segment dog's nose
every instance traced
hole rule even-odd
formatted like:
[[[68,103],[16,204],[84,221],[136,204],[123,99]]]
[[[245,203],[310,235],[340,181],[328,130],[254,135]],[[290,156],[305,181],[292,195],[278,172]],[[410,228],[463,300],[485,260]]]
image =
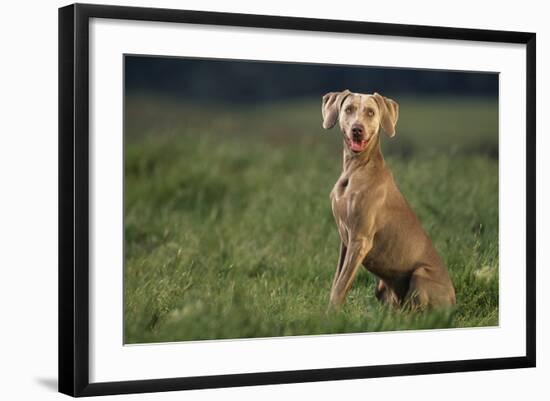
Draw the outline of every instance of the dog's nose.
[[[363,133],[363,126],[359,124],[353,124],[351,128],[352,135],[355,137],[361,137]]]

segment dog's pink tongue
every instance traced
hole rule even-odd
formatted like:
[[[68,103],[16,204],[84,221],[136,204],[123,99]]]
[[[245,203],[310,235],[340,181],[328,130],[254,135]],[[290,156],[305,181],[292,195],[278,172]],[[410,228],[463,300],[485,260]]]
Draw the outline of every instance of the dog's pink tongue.
[[[358,142],[352,141],[351,143],[351,147],[352,151],[362,151],[364,146],[365,141]]]

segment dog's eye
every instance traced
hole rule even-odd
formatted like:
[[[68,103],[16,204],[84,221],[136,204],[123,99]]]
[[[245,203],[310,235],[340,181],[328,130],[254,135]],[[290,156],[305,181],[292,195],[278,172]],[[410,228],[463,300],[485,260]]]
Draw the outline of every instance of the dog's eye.
[[[369,118],[370,117],[374,116],[374,111],[372,110],[368,110],[367,115],[368,113]]]
[[[352,107],[346,107],[345,112],[348,114],[352,112]]]

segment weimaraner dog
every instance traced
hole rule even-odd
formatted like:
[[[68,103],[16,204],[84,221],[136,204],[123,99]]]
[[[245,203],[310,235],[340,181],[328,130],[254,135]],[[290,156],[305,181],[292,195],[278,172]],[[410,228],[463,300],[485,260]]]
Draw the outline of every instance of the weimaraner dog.
[[[382,302],[398,308],[406,306],[417,309],[455,305],[455,292],[446,267],[409,205],[397,187],[392,174],[386,165],[380,146],[380,127],[390,137],[394,137],[399,108],[398,103],[379,94],[359,94],[345,90],[341,92],[330,92],[323,96],[322,105],[323,129],[331,129],[338,121],[343,137],[343,170],[330,195],[334,215],[341,240],[340,254],[330,296],[330,308],[342,305],[361,265],[378,278],[375,295]]]

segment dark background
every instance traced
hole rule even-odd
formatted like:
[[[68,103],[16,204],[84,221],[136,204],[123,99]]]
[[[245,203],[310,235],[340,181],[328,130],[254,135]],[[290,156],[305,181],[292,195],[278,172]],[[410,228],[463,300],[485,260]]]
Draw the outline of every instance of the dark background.
[[[204,59],[137,56],[126,56],[125,79],[127,94],[150,93],[173,96],[183,100],[190,100],[204,102],[233,102],[237,103],[268,102],[304,97],[316,97],[327,92],[349,88],[355,92],[372,93],[378,91],[387,96],[413,95],[426,96],[471,96],[498,97],[498,73],[460,72],[452,71],[385,68],[312,64],[277,63]]]

